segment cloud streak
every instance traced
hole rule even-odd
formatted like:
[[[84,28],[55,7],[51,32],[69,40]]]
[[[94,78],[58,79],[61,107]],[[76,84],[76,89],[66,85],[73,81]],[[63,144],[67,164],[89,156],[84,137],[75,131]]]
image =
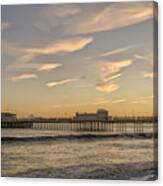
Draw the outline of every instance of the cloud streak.
[[[52,70],[62,66],[62,64],[57,63],[59,64],[55,63],[50,63],[48,64],[49,63],[40,65],[40,67],[38,67],[38,71],[48,71],[48,72]]]
[[[128,51],[133,48],[135,47],[133,46],[127,46],[123,48],[120,48],[110,51],[104,53],[98,56],[101,57],[106,57],[107,56],[108,57],[113,55],[117,55]]]
[[[122,73],[118,73],[120,74],[116,74],[112,76],[107,76],[109,77],[105,76],[101,79],[105,82],[109,82],[108,81],[114,80],[122,76]]]
[[[152,72],[145,72],[144,74],[144,78],[153,78],[154,77],[154,73]]]
[[[12,77],[11,80],[12,81],[14,82],[22,80],[32,79],[36,79],[38,76],[35,74],[20,74],[22,75],[14,76]]]
[[[101,66],[101,71],[105,73],[106,72],[109,74],[117,73],[118,72],[122,69],[131,65],[133,62],[132,60],[122,60],[124,61],[119,61],[115,62],[117,61],[113,62],[103,62]]]
[[[69,53],[81,50],[82,49],[87,45],[91,43],[93,40],[93,38],[91,37],[77,37],[73,38],[69,38],[64,40],[57,41],[59,42],[52,43],[44,47],[30,48],[21,49],[24,54],[20,59],[20,61],[26,62],[30,61],[34,58],[41,55],[45,55],[54,54],[62,52],[67,52]]]
[[[47,83],[46,84],[47,87],[50,88],[58,86],[67,84],[73,82],[80,80],[77,78],[68,78],[70,79],[66,79],[59,81],[55,81]]]
[[[150,63],[152,66],[153,64],[153,52],[148,52],[148,53],[141,55],[143,54],[139,55],[141,54],[135,54],[134,57],[136,59],[146,61]]]
[[[105,92],[110,93],[115,91],[119,89],[119,85],[118,85],[114,83],[108,83],[110,84],[106,83],[99,83],[96,85],[96,89],[101,92]]]
[[[89,44],[93,42],[93,38],[91,37],[72,37],[74,38],[61,39],[63,40],[56,41],[45,46],[40,47],[26,48],[20,48],[18,47],[14,50],[16,50],[18,54],[17,54],[18,56],[15,63],[13,64],[18,68],[26,63],[30,62],[31,61],[36,57],[44,55],[48,55],[55,54],[62,52],[70,53],[78,51],[82,49],[88,45]]]
[[[31,55],[45,55],[53,53],[53,54],[61,52],[72,52],[77,51],[85,47],[85,46],[93,41],[93,38],[91,37],[81,38],[83,37],[75,37],[77,38],[72,38],[63,40],[50,44],[49,45],[42,48],[28,48],[24,50],[27,54],[31,53]]]
[[[112,103],[113,104],[123,103],[127,101],[126,99],[116,99],[118,100],[113,100]]]
[[[118,61],[112,62],[108,61],[107,63],[106,61],[104,62],[105,61],[100,62],[100,72],[101,70],[100,79],[103,83],[104,82],[110,81],[118,78],[122,76],[122,73],[119,73],[121,70],[129,66],[133,63],[133,61],[129,59],[129,60]],[[115,74],[116,73],[118,74]]]
[[[33,61],[36,57],[40,56],[56,54],[62,52],[70,53],[75,52],[81,50],[89,44],[93,42],[93,38],[91,37],[73,37],[71,38],[63,39],[49,44],[41,47],[25,48],[21,48],[17,46],[14,46],[10,47],[10,50],[12,50],[16,56],[15,62],[8,66],[8,69],[19,68],[31,68],[36,69],[39,71],[49,71],[58,67],[62,67],[61,66],[60,64],[56,64],[46,63],[43,65],[37,63],[33,63]]]
[[[98,98],[98,100],[97,98],[93,104],[95,105],[99,105],[110,104],[116,104],[123,103],[127,101],[126,99],[120,99],[112,100],[108,100],[104,98]]]
[[[131,102],[134,104],[145,104],[150,103],[148,102],[153,100],[153,96],[147,96],[145,97],[139,97],[133,101]]]
[[[96,89],[99,91],[104,92],[109,92],[107,93],[113,92],[119,89],[121,87],[116,83],[113,81],[122,76],[122,73],[117,73],[119,72],[124,68],[125,68],[131,65],[134,62],[131,60],[124,60],[122,61],[108,62],[104,61],[100,62],[100,73],[101,71],[100,77],[101,83],[99,83],[96,85]],[[118,74],[115,74],[116,73]]]
[[[87,60],[92,60],[105,57],[114,56],[112,55],[116,56],[121,54],[127,52],[132,49],[136,47],[133,45],[129,46],[119,48],[105,52],[102,53],[97,56],[91,57],[86,57]]]
[[[147,104],[149,102],[145,100],[136,100],[131,102],[134,104]]]
[[[42,63],[15,63],[8,66],[8,70],[19,69],[17,68],[22,69],[33,69],[39,71],[43,71],[47,72],[51,71],[55,69],[64,66],[60,63],[51,63],[53,62],[49,63],[46,62]]]
[[[96,101],[92,103],[95,105],[99,105],[108,104],[112,101],[108,100],[104,99],[106,98],[98,98],[95,100]]]

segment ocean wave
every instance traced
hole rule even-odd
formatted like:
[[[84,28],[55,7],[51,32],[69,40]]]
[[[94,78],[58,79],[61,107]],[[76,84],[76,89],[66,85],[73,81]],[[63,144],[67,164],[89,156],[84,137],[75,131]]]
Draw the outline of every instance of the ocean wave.
[[[153,137],[157,137],[157,134],[154,135],[153,133],[144,133],[136,134],[132,133],[130,134],[79,134],[75,135],[73,134],[69,135],[65,135],[45,136],[41,136],[23,137],[1,137],[1,141],[2,143],[11,142],[21,142],[38,141],[42,141],[59,140],[96,140],[110,138],[127,138],[144,139],[148,139]]]
[[[51,167],[43,169],[29,169],[28,171],[20,173],[8,175],[3,175],[1,176],[18,177],[39,178],[50,178],[71,179],[88,179],[119,180],[156,180],[157,178],[157,167],[154,166],[154,162],[138,162],[140,163],[135,163],[115,164],[109,164],[105,165],[101,164],[84,164],[72,166],[66,166],[61,168],[57,168]]]

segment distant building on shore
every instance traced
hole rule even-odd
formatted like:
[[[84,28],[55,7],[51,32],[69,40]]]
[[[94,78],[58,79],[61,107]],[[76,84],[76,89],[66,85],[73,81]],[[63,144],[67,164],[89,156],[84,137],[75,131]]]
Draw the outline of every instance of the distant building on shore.
[[[96,113],[78,113],[78,111],[73,119],[75,121],[82,121],[80,122],[85,121],[108,121],[109,117],[108,111],[104,109],[98,109]]]
[[[3,122],[12,121],[16,121],[17,119],[16,114],[7,112],[2,112],[1,115],[1,121]]]

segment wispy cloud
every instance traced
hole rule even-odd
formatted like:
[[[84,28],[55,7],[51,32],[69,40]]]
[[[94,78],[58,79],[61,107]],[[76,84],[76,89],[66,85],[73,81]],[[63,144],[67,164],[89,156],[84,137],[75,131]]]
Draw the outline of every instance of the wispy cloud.
[[[101,92],[107,92],[108,93],[113,92],[119,89],[119,85],[114,83],[99,83],[96,85],[96,89]]]
[[[113,100],[112,103],[113,104],[123,103],[127,101],[126,99],[116,99],[118,100]]]
[[[138,23],[146,20],[152,17],[153,15],[153,10],[152,3],[146,2],[148,3],[141,3],[137,2],[139,3],[113,3],[102,10],[91,15],[84,19],[80,20],[77,25],[74,28],[73,26],[74,32],[80,33],[84,33],[97,32],[109,30],[117,28],[119,28]],[[115,18],[119,17],[118,18],[118,19]]]
[[[153,96],[146,96],[144,97],[140,97],[136,98],[133,100],[128,100],[123,98],[111,100],[106,99],[101,97],[102,98],[97,98],[94,102],[93,104],[97,105],[112,104],[117,104],[124,103],[128,101],[131,103],[136,104],[140,104],[138,103],[142,104],[146,104],[153,100]]]
[[[145,104],[150,103],[148,102],[153,100],[153,96],[147,96],[145,97],[139,97],[132,101],[133,104]]]
[[[152,72],[146,72],[143,74],[144,78],[153,78],[154,77],[154,73]]]
[[[131,49],[135,47],[133,46],[125,46],[127,47],[120,48],[110,51],[104,53],[100,55],[99,56],[99,57],[103,57],[107,56],[108,57],[114,55],[120,54],[130,50]]]
[[[138,97],[137,100],[149,100],[153,99],[153,96],[145,96],[141,97]]]
[[[21,57],[21,61],[23,61],[27,62],[33,59],[34,57],[42,55],[55,54],[61,52],[74,52],[80,50],[93,41],[93,38],[91,37],[77,37],[75,38],[71,38],[59,41],[48,45],[48,46],[37,48],[30,48],[22,49],[25,54]]]
[[[56,62],[52,63],[53,62],[47,63],[48,62],[40,63],[30,63],[32,62],[28,63],[19,63],[17,62],[8,66],[8,70],[19,69],[33,69],[39,71],[44,71],[48,72],[55,69],[64,66],[60,63],[54,63]]]
[[[28,48],[22,49],[22,52],[24,52],[24,54],[25,55],[21,56],[20,61],[26,62],[30,61],[34,58],[41,55],[55,54],[61,52],[73,52],[78,51],[82,49],[87,45],[91,43],[93,40],[93,38],[91,37],[77,37],[73,38],[69,38],[64,40],[57,41],[59,42],[52,43],[44,47],[32,48]]]
[[[49,45],[42,48],[41,47],[39,48],[28,48],[24,50],[27,54],[36,55],[36,56],[39,55],[45,55],[53,53],[54,54],[60,52],[72,52],[77,51],[85,47],[85,46],[93,41],[93,38],[91,37],[85,37],[87,38],[81,37],[74,37],[76,38],[71,38],[63,40],[50,44]]]
[[[93,103],[94,105],[98,105],[109,104],[110,102],[111,101],[104,98],[97,98]]]
[[[117,61],[113,62],[107,61],[103,61],[99,63],[100,65],[100,79],[101,83],[99,83],[96,85],[96,89],[99,91],[104,92],[111,92],[115,91],[121,87],[116,83],[115,84],[114,80],[122,76],[122,73],[119,73],[123,68],[130,66],[133,62],[132,60],[124,60],[122,61]],[[117,73],[118,73],[118,74],[114,74]]]
[[[63,85],[73,82],[80,80],[77,78],[69,78],[71,79],[66,79],[59,81],[55,81],[47,83],[46,82],[46,86],[50,88],[55,87],[61,85]]]
[[[113,56],[114,55],[125,54],[123,53],[127,52],[132,49],[136,47],[134,45],[130,45],[130,46],[123,47],[114,49],[106,52],[104,52],[96,56],[90,57],[86,57],[86,60],[92,60],[101,58],[106,57]]]
[[[129,60],[118,61],[112,62],[108,61],[107,63],[106,61],[100,62],[100,71],[101,69],[100,77],[101,81],[106,82],[111,80],[116,79],[122,76],[122,73],[119,73],[123,68],[125,68],[129,66],[133,63],[133,61],[129,59]],[[118,74],[116,74],[114,73],[118,73]]]
[[[110,104],[114,104],[123,103],[127,101],[126,99],[122,99],[110,100],[103,98],[98,98],[98,100],[97,98],[93,104],[98,105]]]
[[[136,100],[131,102],[134,104],[146,104],[148,102],[144,100]]]
[[[43,31],[49,31],[58,27],[64,28],[63,35],[69,35],[91,33],[111,30],[124,27],[138,23],[142,22],[149,19],[153,16],[153,2],[134,2],[136,3],[130,2],[125,3],[110,3],[109,5],[105,5],[102,9],[99,5],[89,5],[89,9],[90,11],[82,6],[78,5],[56,5],[47,7],[41,10],[37,18],[35,25],[38,28]]]
[[[66,107],[66,108],[73,107],[78,107],[78,108],[82,106],[86,106],[91,105],[93,104],[90,102],[85,102],[87,103],[83,103],[69,104],[56,105],[52,105],[53,108],[62,109]]]
[[[26,67],[33,67],[31,68],[38,66],[35,64],[27,64],[31,61],[37,56],[55,54],[61,52],[67,52],[69,53],[81,50],[82,49],[93,41],[93,38],[91,37],[72,37],[74,38],[70,38],[58,41],[47,45],[48,46],[33,48],[20,48],[17,46],[16,45],[14,49],[13,45],[11,50],[16,51],[17,55],[16,62],[11,65],[11,69],[13,67],[19,68]]]
[[[101,71],[106,72],[110,74],[116,73],[120,71],[122,69],[132,64],[134,62],[131,60],[122,60],[124,61],[119,61],[111,62],[107,61],[109,62],[102,62],[101,67]]]
[[[116,74],[112,76],[105,76],[101,79],[105,82],[109,82],[108,81],[116,79],[122,76],[122,73],[118,73],[120,74]]]
[[[93,41],[93,38],[91,37],[74,37],[72,38],[68,38],[63,40],[63,39],[49,44],[44,46],[32,48],[24,48],[17,46],[13,46],[8,47],[13,54],[16,55],[15,62],[11,63],[8,67],[8,69],[19,68],[32,68],[36,69],[40,71],[48,71],[56,68],[62,65],[58,64],[53,64],[45,62],[44,65],[37,63],[33,63],[34,58],[39,57],[37,56],[56,54],[56,53],[65,52],[70,53],[81,50],[82,49]]]
[[[12,81],[14,82],[17,81],[29,79],[36,79],[38,76],[35,74],[20,74],[22,75],[14,76],[12,77],[11,80]]]
[[[57,68],[62,66],[62,64],[58,64],[60,63],[56,64],[58,63],[51,63],[47,64],[44,64],[40,65],[40,68],[39,66],[38,71],[50,71]]]
[[[146,53],[142,54],[144,55],[140,54],[135,54],[134,57],[136,59],[145,61],[150,62],[151,65],[153,65],[153,52],[150,52]]]

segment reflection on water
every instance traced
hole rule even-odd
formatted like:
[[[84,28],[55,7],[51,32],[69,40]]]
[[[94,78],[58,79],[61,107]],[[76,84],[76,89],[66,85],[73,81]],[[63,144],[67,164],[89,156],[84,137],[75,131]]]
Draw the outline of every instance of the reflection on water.
[[[142,139],[112,138],[108,139],[80,140],[76,139],[72,140],[65,139],[58,141],[33,141],[6,143],[2,144],[2,176],[23,175],[37,176],[41,175],[47,177],[54,177],[60,174],[64,177],[69,177],[73,175],[78,178],[82,176],[87,171],[89,166],[89,174],[90,176],[96,173],[96,177],[98,178],[98,173],[97,169],[103,169],[104,172],[107,165],[106,171],[110,170],[109,169],[109,165],[118,165],[125,164],[125,165],[132,164],[137,164],[141,162],[140,169],[142,169],[141,165],[146,166],[142,164],[154,161],[153,160],[153,146],[154,144],[152,139]],[[2,129],[2,137],[13,136],[17,137],[40,136],[45,136],[68,135],[73,133],[68,132],[48,130],[44,131],[45,130],[17,129]],[[115,174],[119,174],[118,169],[114,169]],[[108,174],[103,177],[107,179],[111,176],[107,173]],[[77,170],[72,167],[78,167],[78,170]],[[60,172],[55,172],[60,168]],[[64,175],[62,173],[63,170],[65,170]],[[33,172],[33,171],[37,171],[37,174]],[[52,171],[50,172],[47,171],[52,169]],[[131,178],[134,175],[130,175]]]

